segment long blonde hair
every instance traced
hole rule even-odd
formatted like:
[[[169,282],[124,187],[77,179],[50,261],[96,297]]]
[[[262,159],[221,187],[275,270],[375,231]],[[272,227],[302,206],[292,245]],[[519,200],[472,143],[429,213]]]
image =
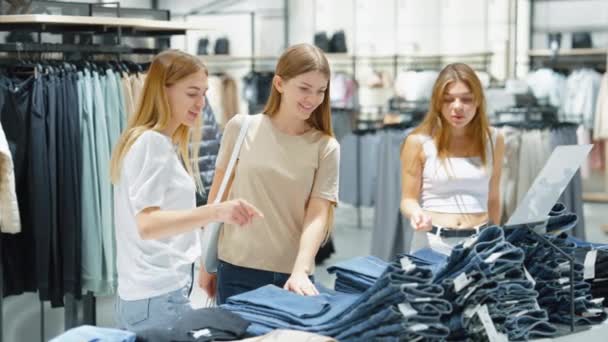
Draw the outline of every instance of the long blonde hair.
[[[468,65],[461,63],[454,63],[446,66],[439,74],[433,88],[430,108],[421,124],[413,131],[413,134],[424,134],[430,136],[434,139],[440,159],[445,160],[448,155],[448,148],[450,143],[451,131],[451,126],[443,116],[441,112],[444,100],[443,99],[448,86],[455,82],[464,82],[473,94],[474,101],[477,108],[476,113],[471,122],[467,125],[469,132],[473,138],[473,149],[481,154],[481,160],[483,165],[487,166],[488,158],[487,152],[488,142],[492,144],[490,129],[486,109],[486,102],[481,83],[475,72]]]
[[[286,81],[305,73],[313,71],[319,72],[325,76],[329,80],[331,76],[330,67],[328,61],[323,53],[318,47],[308,44],[298,44],[290,47],[282,53],[278,61],[275,71],[275,75],[280,77]],[[333,136],[330,101],[330,85],[328,81],[323,102],[316,108],[307,121],[311,126],[328,135]],[[270,95],[264,108],[264,113],[270,117],[274,116],[278,113],[281,101],[281,94],[272,84]]]
[[[285,82],[300,75],[313,71],[319,72],[329,79],[331,78],[330,66],[324,54],[318,47],[308,44],[296,44],[286,49],[280,57],[275,70],[275,75],[281,77]],[[313,112],[307,121],[309,125],[329,136],[334,137],[332,126],[330,100],[330,82],[328,82],[323,101]],[[264,114],[272,117],[278,113],[281,102],[281,94],[272,83],[269,97],[264,108]],[[334,207],[330,206],[328,216],[326,231],[325,242],[328,240],[334,225]]]
[[[150,66],[136,111],[131,115],[126,129],[122,133],[112,154],[110,175],[113,184],[118,184],[123,159],[135,141],[147,130],[161,131],[167,127],[172,115],[165,88],[172,85],[186,77],[202,70],[208,75],[207,69],[203,62],[196,57],[177,50],[167,50],[155,56]],[[194,129],[192,133],[186,125],[180,125],[173,135],[172,140],[178,144],[180,157],[187,171],[194,179],[199,192],[203,191],[198,164],[198,157],[200,142],[202,134],[201,129]],[[201,127],[201,116],[197,117],[194,127]],[[190,152],[189,143],[194,147]]]

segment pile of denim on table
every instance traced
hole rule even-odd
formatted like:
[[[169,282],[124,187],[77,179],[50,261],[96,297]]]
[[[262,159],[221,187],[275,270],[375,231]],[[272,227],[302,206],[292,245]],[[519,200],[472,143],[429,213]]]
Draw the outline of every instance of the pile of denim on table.
[[[593,298],[590,284],[584,280],[584,265],[576,259],[578,247],[576,241],[584,245],[586,244],[568,235],[567,232],[577,225],[577,216],[567,211],[565,207],[558,203],[552,208],[543,237],[558,247],[570,257],[575,258],[574,267],[574,284],[570,284],[570,264],[569,260],[553,248],[541,242],[537,236],[525,228],[509,227],[506,231],[508,241],[521,248],[525,254],[525,266],[536,282],[536,289],[539,293],[538,301],[542,308],[547,310],[551,322],[566,324],[570,324],[571,320],[570,309],[570,285],[574,286],[575,318],[575,325],[581,326],[598,324],[604,322],[607,316],[603,308],[603,298]]]
[[[402,266],[401,262],[394,262],[389,264],[370,288],[358,294],[336,292],[324,288],[319,296],[301,296],[271,285],[265,286],[256,290],[230,297],[222,307],[236,313],[252,323],[247,332],[253,335],[261,335],[275,329],[291,329],[311,332],[336,338],[340,341],[387,341],[444,340],[450,332],[440,319],[452,310],[451,304],[442,298],[444,290],[441,286],[432,283],[432,273],[430,269],[412,264]]]
[[[576,244],[575,257],[577,261],[584,265],[585,268],[589,267],[590,268],[584,278],[590,284],[592,297],[597,300],[608,297],[608,244],[599,244],[586,242],[570,236],[567,240]],[[604,300],[603,303],[604,307],[608,307],[608,301]],[[595,260],[590,257],[592,253],[596,253]],[[586,260],[589,264],[587,266]]]
[[[377,280],[387,268],[389,263],[374,256],[367,256],[363,257],[356,257],[345,261],[339,262],[331,266],[327,270],[328,273],[337,275],[334,287],[336,291],[355,294],[364,292],[374,285]]]
[[[452,313],[443,317],[450,330],[450,339],[461,340],[469,338],[476,339],[486,339],[486,331],[476,313],[481,306],[486,306],[490,317],[498,332],[507,335],[509,340],[527,340],[532,338],[554,336],[558,331],[548,320],[547,312],[539,307],[537,300],[538,293],[534,288],[533,282],[526,278],[523,266],[524,256],[523,250],[506,241],[503,230],[497,226],[492,226],[480,231],[480,233],[465,240],[454,247],[450,255],[442,263],[440,257],[432,257],[433,251],[426,249],[420,250],[411,257],[421,264],[436,262],[433,283],[441,285],[444,289],[444,298],[454,304]]]

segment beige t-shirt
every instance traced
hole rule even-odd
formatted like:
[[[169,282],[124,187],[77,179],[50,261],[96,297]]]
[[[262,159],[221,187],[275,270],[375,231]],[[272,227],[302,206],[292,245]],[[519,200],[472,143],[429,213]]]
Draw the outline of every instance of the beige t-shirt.
[[[299,248],[299,243],[304,222],[305,212],[309,198],[316,197],[329,200],[334,203],[338,203],[338,185],[339,145],[336,139],[314,129],[298,136],[291,136],[278,130],[267,115],[259,114],[252,116],[240,153],[228,199],[242,198],[257,207],[265,215],[264,219],[256,219],[249,227],[240,227],[226,224],[220,233],[218,253],[220,260],[239,266],[283,273],[291,273]],[[237,115],[228,122],[225,129],[215,167],[225,171],[245,116]]]

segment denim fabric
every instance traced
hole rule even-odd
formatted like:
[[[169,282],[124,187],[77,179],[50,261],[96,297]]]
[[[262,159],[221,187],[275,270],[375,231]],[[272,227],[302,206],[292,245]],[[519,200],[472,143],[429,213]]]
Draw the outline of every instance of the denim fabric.
[[[447,256],[434,250],[430,248],[423,248],[413,253],[413,257],[414,256],[422,260],[427,262],[430,265],[435,265],[440,264],[446,261],[447,257]]]
[[[533,283],[526,279],[523,267],[526,255],[523,249],[515,246],[506,240],[502,228],[493,226],[483,230],[478,234],[455,246],[451,254],[434,276],[433,282],[442,285],[445,291],[444,298],[453,303],[453,310],[451,314],[442,317],[444,323],[450,330],[450,339],[459,339],[474,338],[485,331],[476,315],[470,316],[464,315],[465,310],[472,308],[478,305],[487,305],[489,313],[499,332],[505,333],[510,337],[522,334],[517,329],[524,329],[539,322],[548,323],[547,313],[541,309],[545,317],[534,317],[525,324],[521,323],[517,326],[504,324],[511,313],[520,312],[524,309],[532,311],[540,309],[536,299],[539,294],[535,289]],[[456,292],[455,284],[463,273],[471,281]]]
[[[52,342],[70,342],[93,341],[122,342],[136,342],[136,337],[135,333],[127,331],[115,329],[98,327],[94,326],[84,325],[69,330],[49,341]]]
[[[221,260],[219,262],[217,275],[218,293],[217,299],[219,304],[224,304],[229,297],[259,288],[269,284],[272,284],[279,287],[283,286],[289,278],[289,274],[254,269],[230,264]],[[314,282],[314,277],[310,277]]]
[[[190,304],[189,295],[191,285],[188,284],[182,288],[166,294],[146,299],[129,301],[120,299],[120,297],[116,296],[116,320],[119,327],[136,333],[143,330],[160,326],[170,328],[181,316],[193,310]]]
[[[361,293],[370,288],[381,275],[388,265],[387,262],[372,256],[368,256],[366,257],[359,257],[338,263],[328,268],[328,272],[331,274],[335,273],[336,275],[335,289],[338,291],[348,293]]]
[[[538,238],[526,229],[514,229],[509,231],[508,241],[521,247],[525,254],[525,259],[524,263],[530,274],[536,281],[536,289],[538,293],[538,304],[548,312],[549,321],[568,324],[570,320],[570,286],[574,286],[575,304],[575,325],[586,325],[597,324],[605,319],[605,313],[600,312],[602,305],[591,300],[591,286],[583,280],[583,265],[576,258],[579,249],[587,244],[564,233],[577,224],[575,215],[568,213],[564,205],[556,204],[550,214],[545,237],[567,254],[575,259],[574,266],[574,284],[570,284],[570,262],[554,249],[540,242]],[[547,333],[546,328],[542,333]]]
[[[440,320],[442,315],[450,313],[452,308],[450,303],[442,298],[444,288],[435,284],[431,284],[432,274],[429,269],[417,266],[403,270],[400,263],[394,262],[387,265],[377,281],[367,290],[361,294],[323,293],[319,296],[311,297],[299,296],[272,285],[231,297],[223,307],[240,315],[253,323],[247,332],[257,335],[279,328],[301,330],[334,337],[346,341],[369,338],[374,339],[378,336],[399,338],[410,327],[419,324],[436,325],[441,326]],[[443,327],[433,333],[447,337],[447,328]],[[352,266],[356,264],[356,260],[342,264],[354,271]],[[399,305],[409,305],[409,311],[401,311]],[[413,314],[404,316],[404,312]]]

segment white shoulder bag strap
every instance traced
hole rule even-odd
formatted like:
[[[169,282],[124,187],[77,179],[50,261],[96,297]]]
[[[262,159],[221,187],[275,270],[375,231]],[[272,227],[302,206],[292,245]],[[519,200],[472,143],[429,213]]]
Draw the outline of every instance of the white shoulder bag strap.
[[[210,273],[215,273],[219,264],[218,253],[218,240],[220,231],[222,224],[219,222],[208,223],[203,231],[202,238],[202,256],[206,271]],[[217,195],[214,201],[214,205],[221,202],[232,174],[234,168],[249,125],[251,119],[249,116],[245,116],[243,123],[233,149],[226,171],[224,175]]]
[[[245,136],[247,132],[248,126],[251,118],[247,115],[245,117],[238,136],[236,141],[225,173],[221,183],[220,188],[216,197],[214,201],[215,204],[220,203],[222,199],[232,173],[239,155],[241,146],[244,141]]]

